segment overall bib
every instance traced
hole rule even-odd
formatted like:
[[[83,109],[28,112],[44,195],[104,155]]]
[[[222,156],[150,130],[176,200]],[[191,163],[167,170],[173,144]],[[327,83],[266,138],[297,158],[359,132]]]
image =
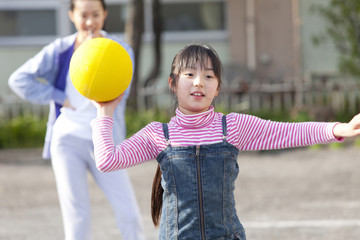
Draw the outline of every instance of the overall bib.
[[[245,231],[236,214],[234,195],[234,185],[239,171],[237,161],[238,149],[226,141],[227,128],[226,127],[226,115],[222,117],[223,141],[219,143],[197,146],[171,146],[167,124],[163,124],[164,134],[167,144],[167,148],[159,154],[157,158],[162,174],[161,184],[164,190],[160,227],[159,239],[164,240],[186,239],[197,240],[246,240]]]

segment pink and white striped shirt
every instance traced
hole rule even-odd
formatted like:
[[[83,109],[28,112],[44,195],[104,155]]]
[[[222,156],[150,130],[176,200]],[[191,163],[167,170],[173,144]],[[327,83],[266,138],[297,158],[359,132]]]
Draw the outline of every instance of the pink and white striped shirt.
[[[343,138],[336,138],[333,133],[333,127],[338,123],[312,122],[290,123],[277,122],[261,119],[251,115],[231,113],[226,116],[227,126],[227,141],[236,147],[241,151],[264,150],[287,148],[311,145],[321,143],[323,144],[338,141],[343,141]],[[152,122],[146,126],[130,138],[115,146],[113,141],[112,134],[113,119],[110,117],[98,117],[92,121],[93,137],[96,163],[99,170],[105,172],[109,172],[130,167],[155,158],[166,148],[166,144],[161,122]],[[222,113],[216,112],[212,106],[208,111],[194,115],[185,115],[176,109],[176,116],[172,118],[168,124],[170,141],[172,146],[186,146],[212,144],[221,142],[223,139],[222,126]]]

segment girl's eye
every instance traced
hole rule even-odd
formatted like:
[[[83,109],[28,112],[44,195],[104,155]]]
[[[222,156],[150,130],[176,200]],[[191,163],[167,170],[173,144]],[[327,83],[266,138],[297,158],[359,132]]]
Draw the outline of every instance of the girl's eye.
[[[194,76],[194,74],[189,72],[187,73],[186,73],[183,75],[190,77]]]

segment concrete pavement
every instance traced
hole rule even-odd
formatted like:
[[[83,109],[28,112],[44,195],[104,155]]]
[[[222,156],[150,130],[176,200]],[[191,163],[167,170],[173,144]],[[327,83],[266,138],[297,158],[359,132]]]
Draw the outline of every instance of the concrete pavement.
[[[240,153],[239,160],[240,173],[236,185],[236,199],[238,214],[245,228],[249,240],[262,240],[266,239],[275,240],[358,240],[360,235],[360,148],[347,147],[343,149],[336,150],[325,147],[320,150],[301,149],[260,153]],[[63,239],[62,225],[54,178],[50,162],[41,159],[41,149],[16,149],[12,150],[0,150],[0,240],[51,240]],[[132,168],[128,171],[133,183],[143,217],[145,230],[149,240],[157,240],[157,230],[153,227],[150,215],[150,194],[152,181],[156,166],[155,160]],[[113,239],[122,239],[115,226],[115,220],[109,205],[104,196],[89,175],[92,210],[94,240]]]

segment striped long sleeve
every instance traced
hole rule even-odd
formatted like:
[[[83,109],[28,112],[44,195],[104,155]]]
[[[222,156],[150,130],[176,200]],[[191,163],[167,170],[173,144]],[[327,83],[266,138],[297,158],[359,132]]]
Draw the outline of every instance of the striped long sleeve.
[[[148,160],[156,158],[159,153],[159,146],[165,148],[166,146],[164,142],[159,140],[154,132],[153,125],[148,125],[130,138],[115,146],[114,144],[112,135],[113,119],[109,117],[101,117],[92,121],[94,149],[96,164],[98,169],[103,172],[109,172],[130,167]]]
[[[324,144],[339,141],[343,141],[343,138],[336,138],[333,134],[333,128],[337,123],[310,122],[292,123],[275,122],[244,114],[231,113],[226,116],[227,128],[227,133],[226,140],[231,144],[235,146],[242,151],[264,150],[297,147],[318,144]],[[154,159],[166,148],[166,144],[161,123],[157,122],[152,122],[130,138],[115,146],[112,137],[113,120],[109,117],[100,117],[92,121],[94,147],[97,166],[100,171],[109,172],[130,167],[148,160]],[[209,111],[195,115],[184,115],[177,110],[176,116],[168,123],[171,146],[185,146],[211,144],[217,143],[223,141],[222,120],[223,113],[214,112],[212,107]]]
[[[234,119],[229,121],[229,136],[228,141],[243,151],[279,149],[313,145],[316,144],[325,144],[339,141],[343,141],[343,138],[335,138],[333,132],[333,128],[338,123],[312,122],[286,123],[282,122],[276,122],[268,120],[264,120],[254,116],[241,114],[231,114],[229,117]]]

